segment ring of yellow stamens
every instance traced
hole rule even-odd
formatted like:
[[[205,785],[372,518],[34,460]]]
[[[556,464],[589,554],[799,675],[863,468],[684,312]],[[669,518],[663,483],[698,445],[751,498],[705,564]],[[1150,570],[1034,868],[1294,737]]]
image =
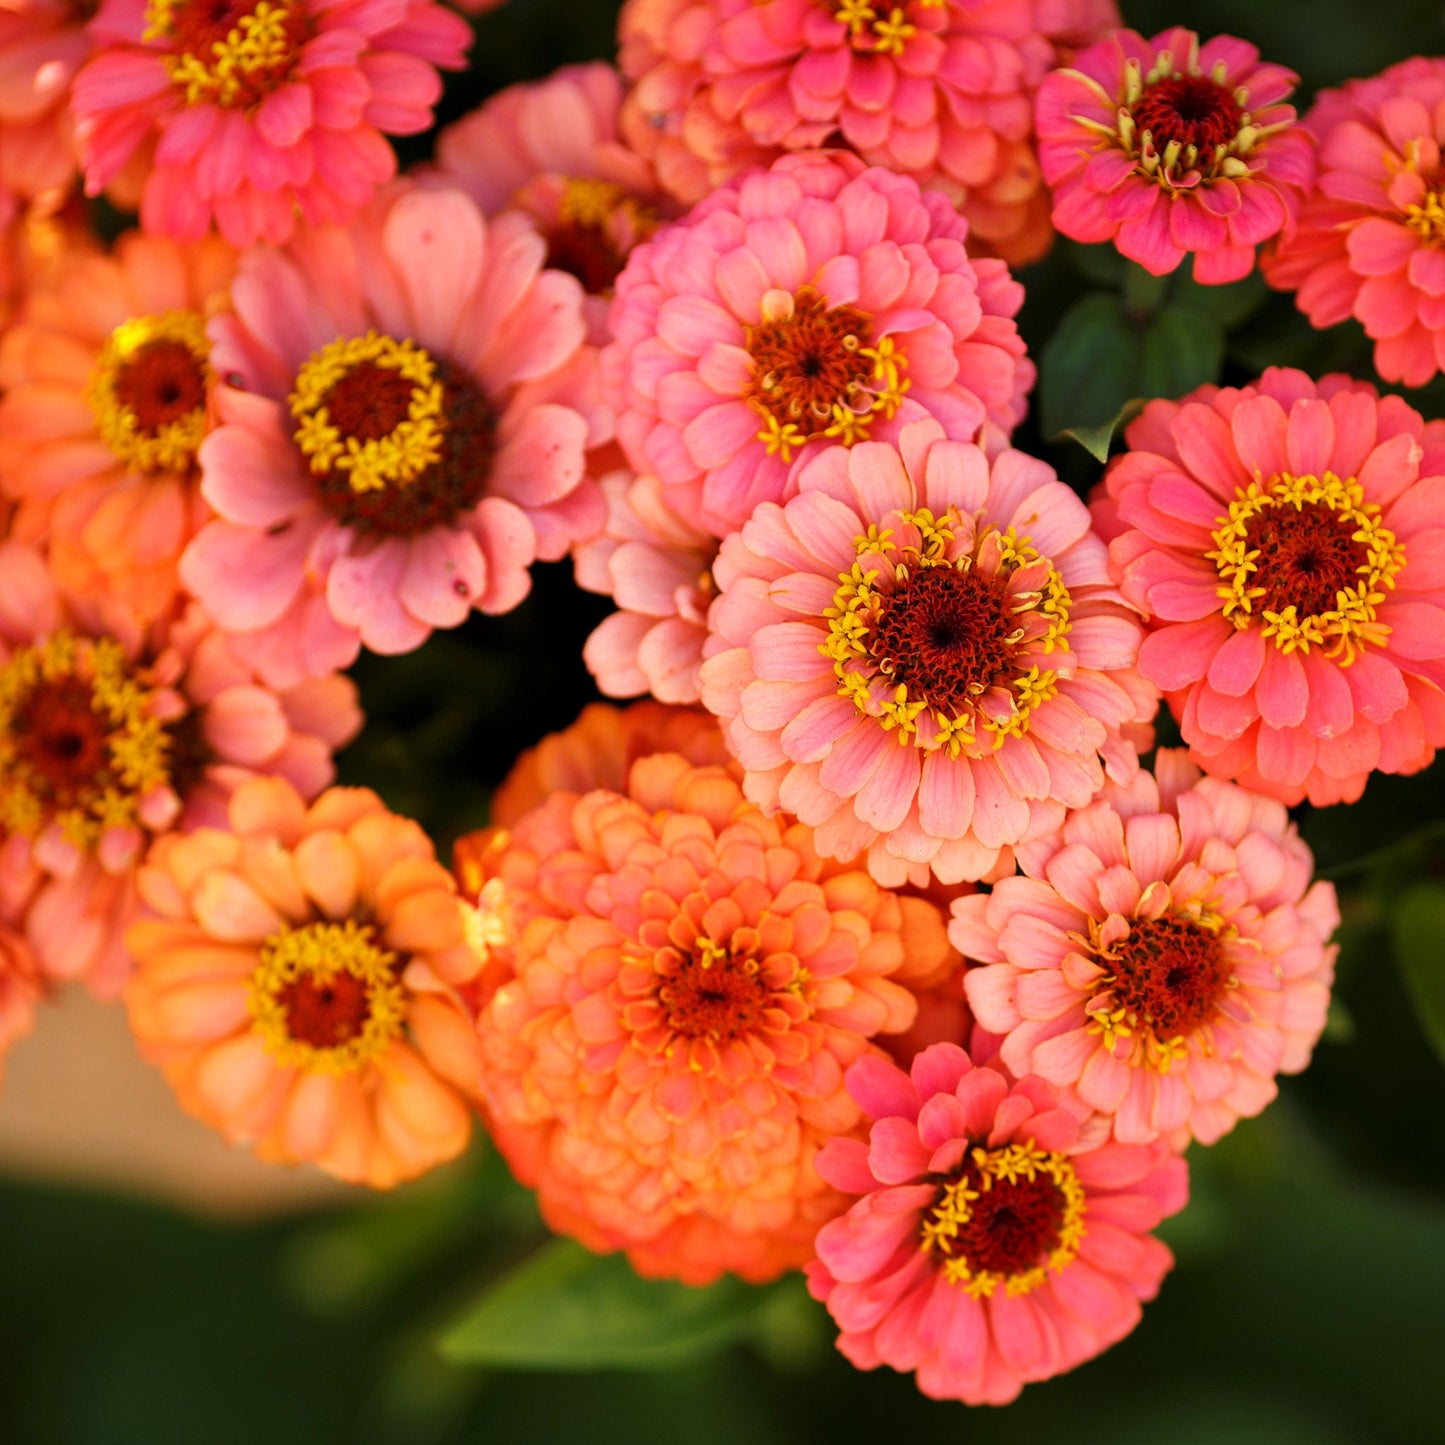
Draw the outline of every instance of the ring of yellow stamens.
[[[88,394],[100,437],[120,460],[145,473],[189,470],[205,432],[206,413],[203,403],[155,426],[147,426],[134,408],[121,395],[122,378],[160,348],[178,349],[192,360],[203,391],[213,377],[208,363],[209,347],[204,320],[197,312],[173,310],[158,315],[132,318],[115,328],[98,355]]]
[[[299,368],[288,404],[297,424],[293,435],[314,476],[343,472],[355,494],[409,485],[441,458],[445,432],[444,391],[432,356],[414,343],[369,331],[364,336],[337,339],[314,354]],[[395,373],[411,385],[404,416],[383,436],[360,438],[343,432],[332,416],[331,394],[356,368],[366,365]]]
[[[881,55],[902,55],[908,41],[917,34],[918,27],[909,21],[903,5],[875,4],[873,0],[831,0],[836,21],[847,28],[850,45],[859,52]],[[940,9],[948,0],[915,0],[920,9]]]
[[[90,639],[61,631],[38,645],[20,648],[0,670],[0,831],[32,837],[54,822],[69,843],[84,850],[93,847],[107,828],[136,826],[139,820],[139,801],[169,782],[170,735],[154,713],[154,692],[132,675],[121,646],[110,638]],[[62,713],[81,709],[80,724],[104,737],[94,766],[86,777],[57,782],[54,768],[46,769],[34,755],[41,712],[58,697]]]
[[[307,1072],[340,1075],[355,1073],[379,1058],[402,1032],[405,1024],[406,993],[398,978],[397,956],[375,944],[373,927],[349,919],[342,923],[320,922],[284,929],[261,944],[260,961],[248,984],[248,1008],[269,1052],[282,1064]],[[317,1009],[316,998],[328,999],[342,988],[352,991],[365,1016],[343,1031],[331,1020],[324,1020],[324,1029],[338,1035],[334,1043],[321,1045],[296,1035],[308,1029],[298,1016],[304,990],[308,1008]]]
[[[1378,619],[1377,611],[1405,563],[1405,552],[1392,531],[1381,524],[1379,507],[1365,501],[1361,485],[1354,479],[1343,480],[1328,470],[1322,478],[1284,473],[1239,490],[1211,536],[1216,549],[1206,555],[1218,568],[1223,615],[1241,630],[1260,620],[1263,634],[1283,653],[1320,647],[1328,657],[1348,667],[1364,645],[1383,645],[1392,629]],[[1359,580],[1336,591],[1333,608],[1305,613],[1294,603],[1273,610],[1259,604],[1279,581],[1260,572],[1260,549],[1251,545],[1251,523],[1275,511],[1303,513],[1306,507],[1329,515],[1337,529],[1357,546],[1361,561],[1354,571]]]
[[[239,15],[234,23],[219,39],[203,39],[198,50],[181,49],[179,53],[162,55],[162,64],[174,84],[184,91],[187,104],[210,102],[225,108],[251,105],[285,80],[296,58],[305,23],[299,8],[283,0],[260,0],[248,14]],[[178,39],[178,19],[191,0],[148,0],[144,41]]]
[[[977,1299],[993,1296],[1001,1286],[1008,1297],[1027,1294],[1067,1267],[1075,1258],[1085,1232],[1086,1194],[1075,1170],[1065,1155],[1041,1150],[1031,1140],[998,1148],[975,1147],[969,1153],[965,1173],[943,1186],[941,1197],[921,1226],[921,1249],[939,1258],[945,1280]],[[1046,1256],[1024,1268],[1005,1271],[983,1267],[977,1259],[970,1259],[959,1238],[975,1219],[980,1199],[998,1187],[1022,1183],[1051,1185],[1058,1193],[1059,1219]]]

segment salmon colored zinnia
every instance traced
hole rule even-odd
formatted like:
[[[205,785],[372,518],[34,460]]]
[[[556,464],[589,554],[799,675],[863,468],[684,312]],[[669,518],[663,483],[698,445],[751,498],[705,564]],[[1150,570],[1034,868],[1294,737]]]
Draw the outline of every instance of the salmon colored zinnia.
[[[860,1113],[843,1088],[843,1069],[871,1050],[870,1038],[907,1028],[915,1018],[913,997],[892,978],[908,956],[941,963],[949,954],[937,908],[881,889],[864,873],[821,862],[806,828],[748,805],[728,769],[691,764],[678,754],[655,754],[635,761],[623,789],[558,793],[473,854],[491,873],[482,895],[498,986],[480,1016],[485,1097],[492,1133],[521,1180],[537,1188],[547,1221],[597,1250],[624,1249],[640,1272],[703,1283],[728,1270],[759,1281],[804,1262],[817,1226],[842,1206],[814,1170],[813,1157],[826,1138],[855,1127]]]
[[[1033,1076],[1015,1077],[997,1060],[980,1064],[961,1048],[944,1042],[919,1053],[908,1072],[873,1057],[851,1067],[848,1089],[872,1121],[867,1139],[834,1140],[819,1154],[819,1169],[838,1190],[862,1197],[819,1232],[808,1285],[840,1325],[839,1348],[855,1366],[915,1372],[924,1395],[974,1404],[1007,1404],[1025,1385],[1068,1371],[1117,1342],[1134,1328],[1174,1259],[1150,1231],[1187,1202],[1187,1166],[1160,1141],[1148,1146],[1094,1141],[1048,1082]]]
[[[139,890],[150,912],[127,930],[137,970],[125,993],[131,1024],[143,1054],[162,1068],[184,1107],[233,1141],[249,1143],[263,1159],[289,1163],[308,1161],[344,1180],[387,1189],[458,1155],[469,1141],[478,1043],[460,991],[475,973],[479,960],[466,941],[463,910],[450,877],[418,824],[390,813],[369,789],[331,789],[308,807],[293,787],[278,778],[244,784],[231,798],[228,827],[160,839],[139,874]]]
[[[0,11],[0,191],[29,199],[70,187],[77,172],[76,149],[69,100],[74,74],[93,49],[85,27],[94,10],[85,0],[9,0]]]

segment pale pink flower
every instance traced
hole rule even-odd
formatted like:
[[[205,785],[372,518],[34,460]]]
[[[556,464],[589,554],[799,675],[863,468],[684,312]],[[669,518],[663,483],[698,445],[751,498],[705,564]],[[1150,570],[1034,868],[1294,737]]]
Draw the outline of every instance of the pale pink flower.
[[[220,424],[201,447],[202,493],[218,514],[183,554],[180,574],[222,627],[250,636],[244,647],[270,677],[348,661],[359,645],[395,654],[418,647],[435,627],[457,627],[472,611],[506,612],[527,595],[533,558],[555,559],[602,527],[605,507],[600,491],[585,473],[584,450],[610,434],[610,417],[595,405],[595,353],[585,345],[581,289],[574,277],[543,269],[545,243],[530,222],[514,212],[486,222],[470,199],[451,188],[397,186],[382,195],[353,228],[307,231],[284,250],[258,249],[245,257],[233,289],[234,312],[211,322]]]
[[[982,1027],[1005,1036],[999,1053],[1010,1070],[1040,1074],[1089,1108],[1112,1117],[1115,1138],[1141,1144],[1162,1135],[1180,1148],[1191,1138],[1210,1144],[1276,1097],[1275,1075],[1303,1070],[1326,1021],[1336,948],[1328,942],[1340,920],[1334,887],[1312,879],[1313,859],[1281,804],[1230,783],[1202,777],[1179,750],[1160,750],[1156,768],[1068,817],[1060,832],[1018,850],[1026,876],[1001,880],[989,894],[955,902],[950,938],[976,966],[964,978],[969,1003]]]
[[[92,11],[82,0],[8,0],[0,10],[0,189],[30,199],[69,187],[76,177],[77,163],[73,125],[68,106],[73,77],[93,46],[84,29]]]
[[[1007,1404],[1026,1384],[1064,1373],[1100,1353],[1133,1330],[1173,1262],[1172,1253],[1149,1232],[1187,1203],[1188,1167],[1162,1143],[1135,1145],[1094,1141],[1048,1082],[1033,1076],[1014,1077],[997,1061],[977,1065],[958,1045],[940,1043],[919,1054],[908,1073],[875,1057],[861,1060],[846,1075],[849,1093],[873,1120],[867,1140],[834,1139],[818,1155],[818,1169],[837,1190],[862,1197],[819,1232],[808,1285],[840,1326],[839,1348],[855,1366],[914,1372],[924,1395],[974,1404]]]
[[[74,79],[72,103],[87,194],[99,194],[137,156],[150,159],[140,201],[141,225],[150,232],[196,239],[213,223],[234,246],[285,242],[301,216],[309,225],[348,224],[377,189],[396,173],[396,156],[385,137],[428,131],[442,86],[436,67],[460,70],[471,35],[467,22],[431,0],[406,0],[381,6],[362,0],[225,0],[213,6],[194,0],[104,0],[89,29],[98,51]]]
[[[1208,771],[1293,804],[1307,797],[1317,805],[1358,799],[1372,770],[1410,774],[1428,765],[1445,735],[1445,423],[1427,423],[1398,397],[1380,398],[1370,385],[1334,375],[1316,383],[1299,371],[1271,368],[1254,384],[1239,388],[1206,388],[1177,402],[1153,401],[1126,432],[1131,449],[1111,464],[1099,510],[1112,530],[1110,566],[1126,598],[1148,616],[1150,632],[1139,653],[1139,671],[1166,694],[1194,760]]]
[[[1292,230],[1302,196],[1313,185],[1313,141],[1286,102],[1299,78],[1280,66],[1261,62],[1255,46],[1226,35],[1201,43],[1195,33],[1177,26],[1147,40],[1133,30],[1121,29],[1077,56],[1070,67],[1047,76],[1037,94],[1036,117],[1043,174],[1054,190],[1053,222],[1061,233],[1081,242],[1109,242],[1156,276],[1172,272],[1191,253],[1195,281],[1211,285],[1239,280],[1253,270],[1257,243]]]
[[[1013,321],[1023,294],[999,260],[970,260],[963,244],[967,226],[940,194],[920,192],[915,182],[841,154],[790,156],[727,187],[634,251],[618,282],[611,321],[616,342],[603,352],[604,378],[618,410],[618,438],[636,471],[656,475],[667,488],[703,481],[698,523],[721,538],[741,525],[761,501],[783,501],[802,466],[824,446],[894,438],[907,422],[932,415],[959,439],[1006,435],[1022,416],[1034,373]]]
[[[1441,154],[1445,139],[1445,59],[1412,57],[1375,76],[1320,93],[1304,121],[1319,138],[1319,179],[1300,211],[1298,230],[1261,258],[1265,279],[1276,288],[1296,291],[1296,302],[1315,327],[1329,327],[1353,315],[1375,342],[1375,368],[1385,381],[1420,387],[1445,367],[1445,188]]]
[[[1134,669],[1141,628],[1108,579],[1106,548],[1089,529],[1088,510],[1046,464],[1009,449],[990,459],[974,444],[944,439],[936,422],[905,427],[900,450],[881,442],[824,451],[801,474],[798,494],[784,505],[766,504],[723,547],[713,570],[720,594],[710,613],[701,693],[746,771],[745,790],[763,808],[784,808],[815,828],[820,853],[845,858],[863,852],[880,883],[974,880],[1011,866],[1010,849],[1061,824],[1066,809],[1089,803],[1110,775],[1127,781],[1139,764],[1123,727],[1152,716],[1157,700]]]
[[[33,880],[34,894],[25,907],[24,934],[46,977],[60,982],[82,977],[100,994],[114,993],[130,969],[119,936],[135,905],[134,869],[152,837],[209,823],[223,815],[227,797],[248,776],[278,775],[312,797],[333,779],[331,753],[360,730],[355,685],[337,675],[278,691],[262,686],[194,603],[181,615],[141,629],[128,614],[61,595],[35,550],[0,541],[0,877]]]

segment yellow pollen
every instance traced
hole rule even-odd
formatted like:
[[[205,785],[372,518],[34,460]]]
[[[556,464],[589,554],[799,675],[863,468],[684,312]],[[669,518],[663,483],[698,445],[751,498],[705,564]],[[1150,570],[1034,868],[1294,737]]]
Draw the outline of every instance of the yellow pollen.
[[[314,476],[343,471],[354,493],[408,486],[441,458],[445,432],[444,395],[432,356],[409,340],[398,340],[373,330],[360,337],[339,338],[312,355],[299,369],[289,399],[290,411],[297,421],[294,437]],[[333,390],[362,364],[394,372],[412,384],[406,414],[384,436],[364,439],[343,432],[334,420],[329,399]]]
[[[355,1073],[379,1058],[404,1029],[407,995],[398,977],[397,956],[375,944],[373,927],[348,919],[344,923],[320,922],[284,929],[261,944],[260,961],[248,985],[248,1008],[267,1049],[284,1065],[307,1072],[340,1075]],[[340,995],[363,1017],[340,1020],[328,1011]],[[336,1042],[321,1044],[297,1035],[334,1033]]]
[[[875,0],[831,0],[835,19],[848,30],[849,40],[858,51],[882,55],[902,55],[907,41],[917,34],[917,27],[908,21],[904,6],[880,6]],[[921,9],[937,9],[946,4],[948,0],[915,0]]]
[[[297,54],[299,18],[287,1],[259,0],[250,14],[242,15],[224,37],[209,43],[209,54],[185,51],[160,57],[173,83],[185,91],[187,104],[209,101],[223,107],[247,106],[284,81]],[[174,39],[178,13],[194,0],[149,0],[144,41]]]
[[[147,473],[186,471],[191,467],[205,431],[205,408],[202,404],[156,426],[146,426],[135,409],[118,395],[118,384],[125,370],[140,363],[147,348],[154,348],[157,343],[170,343],[185,350],[193,359],[203,387],[208,387],[212,376],[208,362],[209,346],[204,319],[193,311],[173,310],[158,315],[132,318],[117,326],[99,353],[87,394],[101,438],[122,462]]]
[[[1404,207],[1405,225],[1429,247],[1445,247],[1445,206],[1442,202],[1440,190],[1428,190],[1422,204],[1409,204]]]

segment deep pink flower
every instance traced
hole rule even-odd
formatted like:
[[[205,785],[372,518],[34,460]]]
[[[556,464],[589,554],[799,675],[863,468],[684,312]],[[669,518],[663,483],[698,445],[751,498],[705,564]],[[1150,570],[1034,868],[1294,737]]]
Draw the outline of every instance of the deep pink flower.
[[[1445,142],[1445,59],[1413,57],[1376,76],[1321,93],[1304,120],[1319,138],[1319,183],[1301,208],[1297,232],[1261,259],[1265,278],[1274,287],[1295,290],[1298,306],[1316,327],[1329,327],[1354,315],[1375,342],[1375,367],[1385,381],[1420,387],[1445,366],[1445,183],[1440,152]]]
[[[1212,1144],[1241,1118],[1258,1114],[1276,1095],[1275,1074],[1302,1071],[1326,1021],[1336,948],[1327,942],[1340,921],[1334,889],[1328,882],[1312,882],[1313,858],[1280,803],[1199,773],[1178,750],[1160,750],[1156,768],[1068,817],[1059,833],[1018,849],[1026,876],[999,881],[990,894],[956,901],[950,939],[976,966],[964,977],[968,1001],[981,1027],[1004,1036],[999,1055],[1013,1071],[1040,1074],[1088,1108],[1111,1116],[1116,1139],[1143,1144],[1162,1135],[1180,1148],[1191,1138]]]
[[[603,525],[605,503],[584,469],[584,449],[607,438],[611,419],[595,406],[595,353],[585,345],[581,287],[573,277],[542,268],[545,244],[528,220],[513,212],[485,222],[472,201],[451,188],[397,186],[383,193],[352,228],[308,231],[284,250],[257,249],[245,257],[233,289],[234,312],[211,322],[221,423],[201,447],[202,493],[218,513],[182,556],[181,576],[221,625],[265,649],[268,677],[347,662],[360,643],[384,653],[408,652],[438,627],[456,627],[473,610],[507,612],[527,594],[533,557],[555,559]]]
[[[944,439],[936,422],[905,427],[900,450],[879,442],[825,450],[801,473],[798,494],[782,506],[766,503],[720,550],[702,681],[702,700],[720,719],[746,774],[747,795],[767,809],[783,807],[816,829],[816,846],[826,855],[847,858],[866,850],[869,868],[882,883],[973,880],[1011,866],[1009,849],[1060,824],[1066,808],[1083,806],[1099,792],[1107,772],[1126,780],[1137,770],[1137,754],[1124,726],[1151,718],[1158,700],[1134,669],[1141,628],[1109,581],[1105,545],[1090,531],[1087,509],[1044,463],[1008,449],[990,460],[977,445]]]
[[[967,227],[941,194],[921,192],[913,181],[840,154],[784,157],[767,173],[753,173],[724,189],[635,250],[618,281],[612,319],[615,342],[603,354],[604,376],[618,409],[618,437],[633,467],[674,487],[703,480],[699,522],[720,538],[737,529],[762,501],[782,501],[805,462],[825,445],[894,438],[908,421],[934,416],[954,438],[973,439],[984,427],[1005,437],[1021,417],[1034,374],[1013,321],[1023,294],[1001,261],[969,259],[963,243]]]
[[[1045,79],[1037,96],[1036,115],[1043,174],[1055,192],[1053,222],[1060,232],[1082,242],[1109,242],[1156,276],[1171,272],[1192,252],[1196,282],[1216,284],[1238,280],[1253,270],[1257,243],[1293,229],[1302,194],[1313,184],[1313,141],[1287,103],[1298,77],[1277,65],[1261,63],[1255,46],[1225,35],[1201,44],[1195,32],[1177,27],[1147,40],[1131,29],[1118,30]]]
[[[1131,449],[1111,464],[1099,513],[1112,531],[1109,562],[1126,598],[1149,617],[1151,631],[1140,652],[1139,671],[1167,695],[1193,759],[1208,771],[1291,803],[1354,801],[1373,770],[1410,774],[1429,764],[1445,735],[1445,423],[1427,423],[1398,397],[1379,398],[1371,386],[1336,375],[1316,383],[1299,371],[1271,368],[1253,386],[1202,390],[1177,402],[1153,401],[1126,432]]]
[[[976,1066],[964,1049],[942,1042],[918,1054],[909,1073],[877,1058],[864,1058],[847,1071],[848,1091],[873,1121],[867,1140],[835,1138],[818,1155],[818,1169],[837,1190],[862,1197],[818,1234],[808,1285],[840,1325],[839,1349],[858,1367],[914,1371],[923,1394],[975,1404],[1007,1404],[1029,1382],[1051,1378],[1097,1355],[1132,1331],[1174,1259],[1150,1231],[1187,1202],[1187,1166],[1160,1141],[1148,1146],[1094,1142],[1049,1083],[1032,1076],[1015,1079],[998,1061]]]
[[[91,52],[92,43],[84,30],[91,10],[82,0],[9,0],[0,11],[0,191],[30,199],[71,186],[77,170],[74,130],[68,104],[74,73]]]
[[[384,136],[417,134],[430,128],[442,85],[436,68],[461,69],[472,32],[462,19],[431,0],[405,0],[383,5],[364,0],[224,0],[218,5],[192,0],[104,0],[89,30],[98,51],[75,78],[72,103],[87,193],[98,194],[153,140],[154,148],[140,202],[141,224],[147,231],[194,239],[214,224],[236,246],[283,242],[293,233],[298,213],[311,225],[347,224],[396,169],[396,156]]]

